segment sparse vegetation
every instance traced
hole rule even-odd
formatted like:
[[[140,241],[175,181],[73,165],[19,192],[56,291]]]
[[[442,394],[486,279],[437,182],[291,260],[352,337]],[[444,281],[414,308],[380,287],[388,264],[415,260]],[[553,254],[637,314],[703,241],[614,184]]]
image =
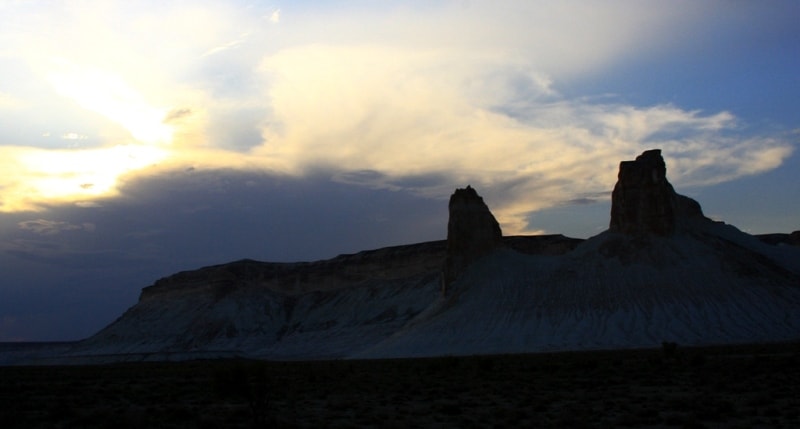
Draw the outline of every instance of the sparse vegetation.
[[[496,427],[638,427],[689,428],[800,427],[800,344],[701,348],[681,347],[677,354],[665,357],[665,349],[582,352],[503,356],[447,357],[424,359],[357,361],[263,362],[232,360],[63,367],[0,367],[0,428],[136,428],[239,428],[262,427],[299,428],[339,427],[362,428],[441,427],[445,428]]]

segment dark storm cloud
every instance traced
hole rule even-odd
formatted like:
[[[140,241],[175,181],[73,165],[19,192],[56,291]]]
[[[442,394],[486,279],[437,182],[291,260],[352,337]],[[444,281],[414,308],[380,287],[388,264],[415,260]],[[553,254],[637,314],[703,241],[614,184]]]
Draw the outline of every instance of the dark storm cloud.
[[[19,227],[24,230],[29,230],[41,235],[54,235],[64,231],[79,230],[83,229],[88,230],[94,230],[94,225],[89,223],[85,223],[81,225],[72,224],[67,222],[42,219],[33,220],[23,221],[18,223]]]
[[[169,173],[126,185],[121,192],[128,197],[103,203],[105,211],[118,213],[108,218],[112,229],[125,230],[129,238],[145,234],[147,241],[165,248],[180,247],[182,242],[188,245],[187,252],[205,255],[264,258],[274,260],[290,260],[329,257],[338,253],[444,235],[444,231],[426,230],[417,226],[431,218],[440,218],[443,226],[446,222],[446,209],[440,202],[399,193],[354,186],[329,180],[330,175],[322,173],[303,178],[240,172],[231,170],[215,171],[194,170]],[[202,252],[194,251],[199,243],[206,246]]]
[[[373,187],[377,185],[377,187],[383,187],[383,183],[387,180],[387,176],[379,171],[373,170],[355,170],[353,171],[347,171],[338,173],[334,176],[334,180],[341,183],[348,184],[364,185]]]
[[[392,179],[390,183],[402,189],[418,189],[435,188],[451,181],[445,175],[440,173],[428,173],[426,174],[405,175],[395,179]]]
[[[102,266],[106,267],[126,264],[138,259],[135,255],[132,255],[123,249],[91,249],[79,242],[67,243],[56,241],[34,240],[18,239],[5,243],[0,247],[5,254],[18,259],[43,263],[51,267],[85,269],[91,266]]]
[[[0,270],[5,274],[0,289],[0,319],[15,320],[0,331],[0,340],[23,339],[39,340],[75,339],[91,335],[135,303],[141,288],[151,284],[159,278],[179,271],[246,258],[275,261],[317,260],[373,248],[445,238],[447,217],[446,200],[429,199],[402,192],[356,186],[331,179],[331,173],[322,172],[303,178],[227,170],[195,170],[173,171],[152,177],[128,180],[121,188],[121,196],[95,201],[91,204],[52,206],[45,212],[0,215]]]

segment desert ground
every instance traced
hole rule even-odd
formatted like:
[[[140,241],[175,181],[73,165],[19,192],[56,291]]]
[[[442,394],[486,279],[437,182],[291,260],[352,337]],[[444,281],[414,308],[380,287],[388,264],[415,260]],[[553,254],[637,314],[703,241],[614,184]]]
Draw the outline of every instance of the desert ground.
[[[235,360],[116,364],[89,366],[54,366],[0,367],[0,428],[240,428],[263,427],[292,428],[516,428],[520,427],[587,428],[789,428],[800,427],[800,343],[693,348],[665,344],[659,349],[551,353],[391,360],[282,362]]]

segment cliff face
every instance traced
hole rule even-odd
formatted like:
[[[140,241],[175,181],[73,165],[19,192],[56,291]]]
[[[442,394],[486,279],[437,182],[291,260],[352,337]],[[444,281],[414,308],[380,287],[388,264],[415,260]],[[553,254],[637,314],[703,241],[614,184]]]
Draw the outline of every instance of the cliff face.
[[[139,302],[113,323],[74,349],[74,355],[106,356],[100,360],[178,359],[196,357],[246,356],[277,359],[314,358],[341,358],[382,341],[394,334],[438,300],[441,269],[447,254],[447,241],[435,241],[371,250],[315,262],[274,263],[245,260],[178,273],[160,280],[142,290]],[[522,253],[563,254],[583,241],[558,235],[525,237],[508,237],[505,245]]]
[[[139,302],[113,323],[75,349],[76,354],[122,355],[137,359],[154,356],[179,358],[200,353],[204,356],[253,355],[278,359],[311,356],[330,358],[342,357],[352,349],[376,342],[398,329],[425,308],[436,294],[441,264],[447,247],[444,240],[366,251],[316,262],[274,263],[245,260],[174,274],[143,289]]]
[[[108,327],[65,354],[71,359],[127,360],[238,356],[275,359],[312,359],[354,357],[397,357],[658,346],[663,341],[697,344],[789,340],[800,338],[800,247],[792,246],[798,233],[753,237],[723,223],[707,220],[697,202],[676,193],[666,178],[666,166],[658,149],[620,164],[619,179],[613,191],[610,230],[584,241],[556,235],[502,237],[500,227],[481,197],[470,187],[456,190],[450,200],[447,240],[367,251],[323,261],[282,264],[246,260],[175,274],[143,289],[139,302]]]
[[[248,287],[268,290],[287,295],[298,295],[314,291],[328,292],[374,282],[404,278],[422,273],[438,272],[446,252],[445,241],[436,241],[403,246],[397,246],[361,252],[349,255],[341,255],[331,259],[313,262],[275,263],[245,260],[179,273],[157,281],[154,285],[144,288],[140,297],[140,303],[167,295],[207,291],[216,295],[223,295],[236,288]]]

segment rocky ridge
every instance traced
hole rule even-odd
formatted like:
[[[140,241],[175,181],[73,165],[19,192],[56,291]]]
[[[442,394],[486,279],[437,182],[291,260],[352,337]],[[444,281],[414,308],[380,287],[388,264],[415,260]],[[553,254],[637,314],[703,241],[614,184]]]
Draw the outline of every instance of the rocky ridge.
[[[102,331],[60,355],[57,363],[184,359],[203,357],[243,356],[268,359],[303,359],[399,357],[657,346],[663,341],[693,344],[797,340],[800,336],[800,247],[790,245],[799,232],[753,237],[725,224],[707,219],[696,201],[676,193],[666,177],[666,166],[659,150],[650,150],[631,161],[622,162],[612,197],[610,229],[585,241],[556,235],[504,237],[488,206],[473,188],[457,189],[451,198],[447,240],[372,250],[322,261],[282,264],[245,260],[175,274],[143,289],[139,302]]]

